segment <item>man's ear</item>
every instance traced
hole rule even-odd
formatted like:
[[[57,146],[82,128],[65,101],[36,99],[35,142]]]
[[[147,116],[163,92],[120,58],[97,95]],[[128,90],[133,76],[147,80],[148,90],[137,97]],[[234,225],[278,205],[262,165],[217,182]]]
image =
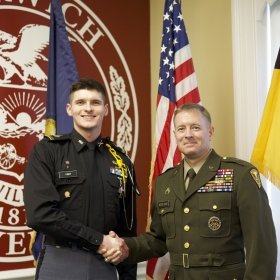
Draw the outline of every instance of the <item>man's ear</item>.
[[[211,139],[214,133],[214,127],[212,126],[210,126],[209,131],[209,135],[210,139]]]
[[[105,109],[105,112],[104,116],[106,116],[110,113],[109,112],[108,104],[106,104],[104,105]]]
[[[71,117],[72,116],[71,105],[72,104],[68,103],[66,105],[66,110],[67,114]]]

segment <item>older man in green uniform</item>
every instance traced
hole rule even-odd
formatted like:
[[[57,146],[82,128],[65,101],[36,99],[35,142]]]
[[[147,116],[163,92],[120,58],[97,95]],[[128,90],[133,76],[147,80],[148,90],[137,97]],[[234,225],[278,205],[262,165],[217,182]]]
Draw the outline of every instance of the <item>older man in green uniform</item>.
[[[170,255],[169,279],[209,280],[275,280],[277,249],[275,230],[268,199],[265,191],[262,186],[257,169],[249,163],[235,158],[221,157],[212,149],[210,144],[214,132],[209,112],[199,104],[184,104],[176,110],[174,117],[175,135],[179,150],[183,153],[184,159],[178,166],[169,169],[157,178],[155,186],[155,196],[150,231],[135,238],[124,238],[129,250],[128,262],[138,262],[163,255],[168,251]],[[109,250],[103,255],[113,262],[123,260],[126,256],[118,257],[114,250]]]

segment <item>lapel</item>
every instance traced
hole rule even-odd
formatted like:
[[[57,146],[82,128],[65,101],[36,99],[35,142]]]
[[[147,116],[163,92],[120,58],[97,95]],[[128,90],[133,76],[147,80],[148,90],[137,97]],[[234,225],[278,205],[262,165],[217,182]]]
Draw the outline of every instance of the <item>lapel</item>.
[[[208,157],[206,161],[200,169],[196,176],[192,182],[188,187],[187,192],[185,192],[184,199],[186,200],[200,188],[203,186],[213,178],[217,172],[220,166],[221,161],[221,157],[213,150],[212,150]]]
[[[174,192],[177,197],[182,201],[184,200],[185,192],[184,173],[184,167],[183,160],[179,165],[174,168],[173,172],[169,178],[170,178],[170,185]]]

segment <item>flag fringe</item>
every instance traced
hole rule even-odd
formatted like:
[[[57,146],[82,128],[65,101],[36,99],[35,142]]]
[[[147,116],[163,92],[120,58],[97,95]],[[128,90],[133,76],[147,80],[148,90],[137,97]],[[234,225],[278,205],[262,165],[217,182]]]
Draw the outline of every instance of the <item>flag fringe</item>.
[[[268,180],[279,189],[280,189],[280,180],[279,176],[278,176],[275,174],[274,173],[271,169],[262,165],[259,166],[261,167],[258,167],[260,173]]]
[[[156,153],[155,144],[153,144],[153,149],[151,162],[150,169],[149,181],[148,188],[149,192],[148,195],[148,205],[147,218],[146,231],[148,231],[150,230],[151,216],[151,206],[152,200],[153,182],[154,169],[155,163],[155,159]]]

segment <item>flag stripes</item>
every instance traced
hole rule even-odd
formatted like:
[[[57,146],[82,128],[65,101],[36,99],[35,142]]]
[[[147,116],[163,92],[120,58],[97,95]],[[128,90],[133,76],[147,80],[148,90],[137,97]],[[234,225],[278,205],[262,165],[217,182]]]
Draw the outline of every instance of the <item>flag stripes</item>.
[[[177,148],[176,142],[173,133],[174,129],[173,122],[173,114],[177,107],[184,103],[199,103],[200,99],[195,72],[188,39],[185,28],[181,10],[181,3],[177,0],[166,0],[165,5],[163,19],[163,31],[161,49],[160,64],[159,83],[157,100],[155,142],[155,152],[151,170],[150,183],[150,210],[153,199],[153,194],[154,179],[168,168],[172,167],[181,161],[181,155]],[[166,258],[162,261],[163,265],[159,265],[163,258],[149,260],[147,264],[147,278],[150,279],[167,279],[166,271],[168,271],[168,266],[165,270],[161,268],[167,265]],[[162,269],[157,269],[158,266]]]

